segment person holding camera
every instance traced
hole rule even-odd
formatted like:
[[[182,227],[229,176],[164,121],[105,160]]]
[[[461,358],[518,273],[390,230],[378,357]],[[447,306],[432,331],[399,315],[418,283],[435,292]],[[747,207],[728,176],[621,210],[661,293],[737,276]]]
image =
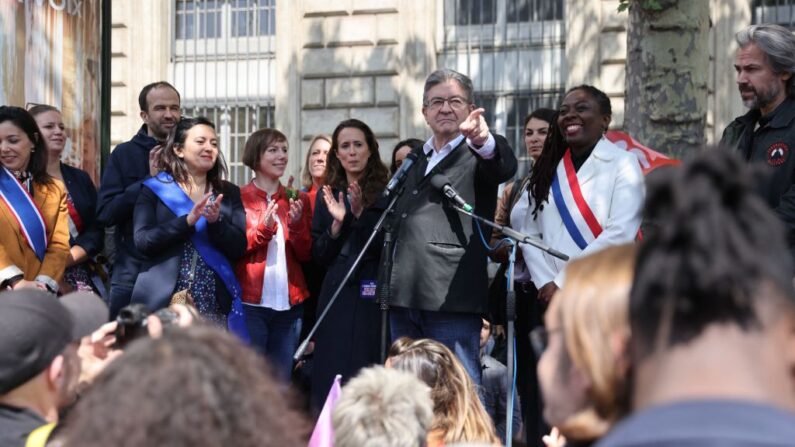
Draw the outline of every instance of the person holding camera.
[[[82,385],[91,381],[107,362],[99,368],[87,364],[83,352],[91,343],[93,332],[108,319],[108,308],[98,296],[84,292],[73,293],[58,299],[49,293],[34,287],[0,293],[0,446],[11,447],[30,445],[30,437],[47,439],[67,410],[76,402]]]
[[[213,123],[202,117],[182,119],[176,126],[168,142],[154,162],[160,172],[154,177],[145,180],[134,211],[134,237],[136,249],[148,257],[134,285],[131,302],[145,304],[152,312],[175,303],[194,305],[202,317],[221,326],[226,326],[229,315],[229,328],[245,339],[247,335],[242,317],[241,290],[231,265],[246,252],[245,215],[238,187],[224,180],[226,167],[219,153],[217,135]]]

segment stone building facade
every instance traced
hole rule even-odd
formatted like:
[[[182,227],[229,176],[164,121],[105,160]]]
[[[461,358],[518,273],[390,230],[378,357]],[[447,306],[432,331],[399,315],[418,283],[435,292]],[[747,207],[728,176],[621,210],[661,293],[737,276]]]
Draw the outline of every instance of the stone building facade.
[[[379,138],[381,158],[388,161],[393,145],[402,138],[429,136],[421,113],[422,87],[425,76],[442,64],[468,73],[473,79],[480,103],[487,106],[492,127],[520,144],[521,118],[535,106],[554,106],[565,88],[583,83],[593,84],[610,94],[615,114],[612,126],[622,127],[627,14],[617,12],[619,0],[276,0],[112,0],[112,104],[111,137],[113,146],[129,138],[140,125],[137,95],[143,85],[154,80],[168,80],[178,87],[189,112],[209,114],[219,125],[223,150],[233,168],[233,180],[242,183],[249,177],[239,163],[244,136],[259,127],[274,126],[287,134],[292,149],[288,172],[298,175],[309,140],[317,133],[331,133],[338,121],[356,117],[370,124]],[[712,142],[719,138],[724,125],[743,111],[735,85],[732,64],[735,47],[732,34],[753,21],[755,3],[748,0],[693,0],[710,2],[711,22],[710,94],[707,136]]]

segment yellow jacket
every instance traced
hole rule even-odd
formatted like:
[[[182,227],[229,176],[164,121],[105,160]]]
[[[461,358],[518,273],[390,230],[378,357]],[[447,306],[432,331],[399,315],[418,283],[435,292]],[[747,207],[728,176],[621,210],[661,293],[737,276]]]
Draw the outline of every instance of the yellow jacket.
[[[59,180],[53,178],[53,183],[47,185],[33,183],[33,200],[41,213],[47,230],[48,244],[44,259],[40,261],[22,234],[18,222],[6,204],[0,200],[0,282],[21,274],[29,281],[38,281],[47,285],[53,290],[58,290],[58,283],[62,278],[70,253],[67,204],[64,184]]]

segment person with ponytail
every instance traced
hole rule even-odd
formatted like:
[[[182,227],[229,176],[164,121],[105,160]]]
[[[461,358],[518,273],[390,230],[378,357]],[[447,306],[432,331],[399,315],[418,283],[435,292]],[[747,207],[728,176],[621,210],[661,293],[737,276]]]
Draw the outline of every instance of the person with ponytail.
[[[737,156],[723,150],[705,150],[676,168],[668,168],[651,179],[644,217],[659,223],[659,229],[647,235],[639,246],[629,304],[630,348],[632,371],[631,407],[635,413],[623,421],[598,443],[598,447],[659,446],[792,446],[795,439],[795,295],[792,282],[793,266],[783,224],[757,193],[752,172]]]
[[[570,89],[566,94],[553,121],[542,151],[531,173],[528,189],[529,198],[519,201],[514,209],[521,207],[526,208],[524,223],[517,223],[519,230],[535,238],[543,239],[545,244],[573,258],[584,256],[607,247],[633,241],[637,236],[641,221],[641,208],[644,197],[644,179],[636,158],[630,153],[619,148],[604,137],[613,116],[610,101],[604,92],[590,85],[582,85]],[[522,244],[522,253],[540,300],[548,302],[562,283],[565,262],[529,245]]]

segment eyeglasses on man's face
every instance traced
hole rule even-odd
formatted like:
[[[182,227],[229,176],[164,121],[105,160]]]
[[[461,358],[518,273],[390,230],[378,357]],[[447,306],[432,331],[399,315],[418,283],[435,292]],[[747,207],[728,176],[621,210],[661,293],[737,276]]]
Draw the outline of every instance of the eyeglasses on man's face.
[[[429,99],[426,104],[427,108],[432,111],[437,111],[441,109],[446,102],[454,110],[462,110],[466,108],[470,103],[464,98],[459,96],[454,96],[449,98],[434,97]]]

